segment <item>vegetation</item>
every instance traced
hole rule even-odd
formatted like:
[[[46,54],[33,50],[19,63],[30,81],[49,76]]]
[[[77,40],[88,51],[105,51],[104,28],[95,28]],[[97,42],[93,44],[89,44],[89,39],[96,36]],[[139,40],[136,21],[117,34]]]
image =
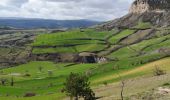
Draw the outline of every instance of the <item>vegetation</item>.
[[[152,26],[150,22],[143,22],[139,21],[137,26],[133,27],[135,28],[144,29],[151,28],[151,26]]]
[[[158,76],[166,74],[166,72],[158,67],[159,66],[155,66],[154,73],[155,76]]]
[[[65,32],[49,34],[44,34],[40,35],[37,37],[32,45],[34,46],[33,53],[35,54],[52,53],[74,53],[88,51],[93,52],[102,50],[106,47],[106,43],[104,40],[106,36],[112,34],[112,31],[96,31],[93,29],[87,29],[83,30],[75,29],[76,30],[72,30]],[[87,48],[84,48],[85,47]]]
[[[72,98],[73,97],[75,97],[75,100],[78,100],[79,97],[83,97],[84,99],[85,100],[95,100],[95,95],[93,91],[92,90],[89,85],[91,84],[89,82],[87,76],[76,74],[72,73],[66,78],[66,82],[64,83],[65,87],[64,90],[67,94],[69,96]]]
[[[122,31],[118,34],[114,36],[109,39],[109,42],[115,44],[121,40],[121,39],[126,37],[134,33],[136,31],[134,30],[126,29],[128,30],[124,30]]]
[[[13,67],[2,69],[0,71],[0,79],[1,83],[0,88],[0,93],[2,96],[0,99],[4,100],[8,100],[8,98],[17,97],[12,99],[17,100],[23,99],[26,100],[23,96],[34,96],[29,98],[29,100],[37,100],[41,99],[46,100],[60,99],[67,98],[65,94],[61,92],[65,86],[65,90],[69,89],[62,83],[67,83],[67,85],[73,85],[77,86],[77,81],[82,79],[87,87],[93,87],[91,88],[102,86],[100,85],[105,85],[105,87],[108,87],[110,83],[116,82],[120,82],[120,79],[117,73],[120,73],[123,79],[128,79],[145,75],[153,75],[153,72],[155,64],[154,61],[157,61],[156,65],[158,65],[161,70],[156,71],[159,75],[162,70],[166,70],[168,73],[170,69],[166,66],[169,66],[169,58],[162,59],[169,56],[167,52],[170,47],[170,34],[165,34],[166,32],[159,29],[152,36],[148,36],[148,32],[146,35],[147,37],[141,37],[135,34],[139,30],[135,29],[123,29],[119,32],[115,32],[115,30],[109,31],[100,31],[93,29],[74,29],[66,32],[62,32],[47,34],[41,34],[37,36],[34,42],[30,46],[34,47],[32,53],[35,54],[71,53],[76,54],[83,52],[92,52],[97,54],[103,52],[109,52],[106,54],[100,56],[109,60],[107,62],[88,64],[71,62],[73,63],[56,63],[49,61],[31,61],[25,64],[20,65]],[[72,94],[74,88],[66,92],[71,96],[87,97],[83,94]],[[134,39],[141,39],[141,40],[131,44],[124,44],[121,42],[125,40],[130,42]],[[0,54],[9,55],[7,54],[11,51],[6,48],[2,48],[4,49],[0,49]],[[93,93],[90,88],[86,93],[90,93],[93,97]],[[139,25],[143,29],[148,25]],[[71,80],[74,75],[77,80]],[[19,49],[15,49],[13,52],[21,50]],[[76,93],[79,93],[80,90],[76,90]],[[89,80],[84,75],[88,75]],[[71,84],[68,82],[73,82],[76,84]],[[152,64],[146,64],[152,62]],[[76,73],[78,74],[73,74],[72,72]],[[89,81],[91,84],[88,84]],[[146,34],[141,32],[142,34]]]

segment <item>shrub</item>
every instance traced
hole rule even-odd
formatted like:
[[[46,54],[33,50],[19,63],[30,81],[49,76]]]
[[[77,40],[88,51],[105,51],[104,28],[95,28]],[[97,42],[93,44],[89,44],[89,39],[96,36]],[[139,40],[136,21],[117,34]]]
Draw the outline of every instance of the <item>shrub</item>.
[[[164,83],[163,86],[170,86],[170,83]]]
[[[155,66],[155,68],[153,72],[155,76],[158,76],[166,74],[166,72],[158,67],[159,66]]]
[[[0,81],[1,81],[1,85],[5,86],[8,80],[5,78],[1,78]]]
[[[24,74],[24,77],[28,77],[32,76],[28,73]]]
[[[37,95],[34,93],[27,93],[23,96],[26,97],[32,97]]]
[[[108,84],[107,82],[103,82],[103,83],[106,87]]]

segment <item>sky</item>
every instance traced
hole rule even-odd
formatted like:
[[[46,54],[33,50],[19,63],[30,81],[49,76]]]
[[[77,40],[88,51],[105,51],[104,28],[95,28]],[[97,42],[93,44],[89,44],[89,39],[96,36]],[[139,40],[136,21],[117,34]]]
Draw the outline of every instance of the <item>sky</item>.
[[[114,19],[122,16],[129,12],[128,11],[128,10],[133,0],[0,0],[0,17],[15,17],[34,18],[54,19],[61,20],[71,20],[86,19],[91,20],[104,21]]]

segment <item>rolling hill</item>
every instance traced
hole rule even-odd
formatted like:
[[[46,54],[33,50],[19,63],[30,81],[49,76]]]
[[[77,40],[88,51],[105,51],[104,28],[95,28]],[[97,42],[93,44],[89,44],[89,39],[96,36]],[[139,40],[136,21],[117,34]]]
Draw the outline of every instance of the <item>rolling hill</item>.
[[[0,79],[6,79],[10,81],[11,77],[13,77],[15,81],[14,86],[10,86],[8,82],[7,82],[6,86],[0,86],[0,93],[2,96],[2,100],[8,100],[8,98],[14,97],[18,100],[40,100],[38,99],[45,100],[61,99],[67,98],[61,91],[66,77],[72,72],[85,74],[90,77],[91,86],[99,97],[105,97],[100,100],[119,98],[119,89],[120,80],[119,73],[124,80],[132,81],[137,78],[133,83],[128,86],[134,85],[134,88],[130,91],[126,90],[127,95],[125,95],[127,99],[137,95],[142,92],[145,92],[154,88],[160,87],[164,84],[169,82],[167,78],[169,76],[170,48],[170,24],[168,8],[162,8],[163,3],[170,3],[165,0],[158,6],[154,6],[158,4],[153,0],[136,0],[132,5],[130,13],[121,18],[98,25],[91,28],[71,29],[64,32],[55,32],[43,34],[38,33],[34,36],[30,36],[19,33],[1,35],[1,42],[0,55],[1,53],[0,62],[1,67],[0,74]],[[167,74],[159,77],[154,76],[153,70],[155,70],[155,66],[159,67],[160,69],[165,70]],[[29,98],[22,97],[27,93],[35,93],[37,96]],[[148,82],[149,79],[152,79],[154,83]],[[137,7],[139,11],[135,11],[134,7]],[[146,82],[146,84],[140,84],[139,82]],[[142,9],[149,6],[150,9]],[[142,3],[142,7],[137,5]],[[135,97],[139,100],[142,98]],[[148,1],[152,1],[151,5]],[[109,86],[105,86],[106,82]],[[115,89],[115,93],[111,92]],[[25,43],[22,43],[24,39]],[[160,83],[158,79],[162,81]],[[8,38],[12,37],[16,38]]]
[[[101,22],[96,21],[86,20],[58,20],[46,19],[42,19],[26,18],[0,18],[0,26],[3,27],[19,28],[20,29],[33,29],[42,28],[53,29],[70,28],[74,28],[87,27],[95,25]]]

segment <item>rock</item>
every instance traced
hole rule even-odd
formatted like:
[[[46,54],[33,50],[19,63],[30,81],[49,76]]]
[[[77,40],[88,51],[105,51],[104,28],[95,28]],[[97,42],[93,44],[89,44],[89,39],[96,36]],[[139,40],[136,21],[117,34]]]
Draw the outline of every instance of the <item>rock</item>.
[[[129,11],[131,13],[137,13],[152,12],[150,11],[155,12],[161,13],[159,12],[165,12],[165,11],[170,9],[170,1],[168,0],[135,0],[132,5]]]
[[[159,87],[158,89],[158,93],[165,95],[169,93],[170,93],[170,89],[168,88]]]
[[[128,14],[120,18],[107,22],[97,26],[96,29],[105,30],[111,30],[116,28],[121,29],[125,29],[132,28],[138,25],[139,22],[148,22],[152,25],[151,26],[165,27],[170,26],[170,0],[135,0],[130,9]]]

